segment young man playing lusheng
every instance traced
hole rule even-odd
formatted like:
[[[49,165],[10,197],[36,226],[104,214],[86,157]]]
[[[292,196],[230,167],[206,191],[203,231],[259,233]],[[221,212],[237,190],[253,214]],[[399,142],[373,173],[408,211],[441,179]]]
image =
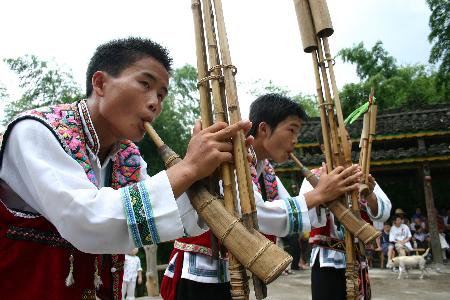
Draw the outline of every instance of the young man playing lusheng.
[[[186,234],[197,235],[204,231],[197,226],[197,216],[184,192],[194,182],[209,175],[223,162],[232,161],[232,148],[228,140],[239,130],[249,130],[251,123],[244,121],[231,126],[221,123],[202,130],[198,121],[185,157],[181,163],[152,177],[147,176],[146,165],[133,141],[140,141],[145,133],[144,122],[153,122],[161,112],[161,103],[167,94],[172,61],[166,49],[148,39],[129,38],[110,42],[98,47],[89,64],[86,79],[86,99],[74,103],[41,108],[24,113],[7,126],[0,152],[0,257],[0,278],[0,288],[3,299],[113,299],[120,300],[121,292],[124,254],[136,247],[175,239]]]
[[[346,265],[345,256],[345,251],[334,246],[344,241],[344,231],[342,225],[338,226],[332,213],[322,208],[322,215],[326,216],[323,226],[319,228],[314,228],[310,233],[310,243],[312,246],[310,265],[312,269],[311,274],[311,287],[313,300],[326,300],[331,299],[342,300],[346,299],[346,284],[345,269]],[[389,217],[391,209],[391,203],[389,199],[376,182],[374,178],[369,174],[369,192],[365,199],[365,203],[361,201],[361,217],[368,222],[375,221],[382,222],[386,221]],[[360,296],[369,297],[370,291],[370,286],[366,279],[360,280]],[[305,179],[302,184],[300,194],[309,192],[312,188],[311,184]],[[321,130],[315,134],[322,149],[323,149],[323,142]],[[363,264],[360,264],[361,268],[358,273],[368,271],[364,266],[365,262],[362,257]],[[320,176],[321,170],[316,169],[311,171]],[[327,284],[327,289],[322,288],[325,281]]]
[[[252,129],[248,133],[254,136],[253,147],[256,157],[251,167],[259,229],[262,233],[281,237],[297,232],[309,231],[317,222],[317,217],[313,208],[320,204],[334,199],[345,192],[356,189],[361,174],[356,165],[345,169],[340,167],[327,174],[323,172],[318,186],[307,194],[291,197],[278,178],[267,159],[271,159],[279,163],[286,161],[293,150],[302,125],[306,118],[306,114],[300,106],[288,98],[277,94],[269,94],[260,97],[253,102],[250,108],[250,119],[252,123]],[[197,300],[208,299],[231,299],[228,270],[228,262],[226,258],[215,259],[211,255],[211,244],[209,232],[201,236],[177,240],[174,245],[174,249],[161,286],[161,293],[164,299],[169,300],[193,299]]]

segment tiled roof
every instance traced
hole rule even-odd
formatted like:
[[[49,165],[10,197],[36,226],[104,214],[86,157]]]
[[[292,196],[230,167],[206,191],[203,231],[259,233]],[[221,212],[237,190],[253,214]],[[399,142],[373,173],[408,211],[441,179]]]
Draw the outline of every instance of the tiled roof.
[[[374,164],[398,160],[404,160],[408,159],[413,160],[423,159],[424,160],[436,157],[450,157],[450,143],[441,143],[437,144],[433,144],[425,149],[420,149],[417,147],[388,149],[372,150],[371,163]],[[325,159],[323,154],[305,152],[303,155],[297,155],[305,166],[319,166]],[[278,168],[292,168],[296,165],[291,161],[281,164],[274,164]],[[357,162],[359,158],[359,151],[352,151],[352,161]]]
[[[435,131],[450,131],[450,106],[437,106],[433,108],[411,111],[384,112],[379,112],[377,118],[376,131],[376,135],[382,136]],[[302,126],[299,138],[301,144],[306,143],[316,143],[315,133],[320,127],[320,118],[312,118]],[[362,128],[362,116],[358,120],[348,127],[349,133],[352,138],[359,138]]]
[[[446,105],[412,111],[407,111],[403,112],[399,111],[382,112],[377,115],[376,135],[373,145],[371,159],[372,165],[383,164],[395,161],[399,162],[428,160],[439,159],[450,159],[450,105]],[[320,118],[313,118],[303,125],[299,138],[300,143],[296,151],[303,164],[307,166],[318,166],[324,161],[324,157],[319,148],[314,134],[320,129]],[[348,127],[349,132],[352,139],[358,141],[361,134],[362,126],[362,116],[357,121]],[[352,160],[356,163],[359,158],[359,153],[356,141],[353,143]],[[424,147],[419,147],[417,140],[418,136],[424,136],[428,138]],[[296,166],[290,161],[283,164],[278,164],[276,168],[292,168]],[[390,143],[386,140],[394,138],[398,139]]]

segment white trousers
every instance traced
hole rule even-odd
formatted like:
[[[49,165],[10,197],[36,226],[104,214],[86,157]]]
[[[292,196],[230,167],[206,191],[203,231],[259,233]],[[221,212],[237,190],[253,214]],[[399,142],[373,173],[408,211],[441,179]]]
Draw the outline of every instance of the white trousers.
[[[134,294],[135,294],[136,280],[133,280],[129,281],[123,281],[122,288],[122,299],[125,300],[125,299],[129,300],[133,300],[135,299]]]

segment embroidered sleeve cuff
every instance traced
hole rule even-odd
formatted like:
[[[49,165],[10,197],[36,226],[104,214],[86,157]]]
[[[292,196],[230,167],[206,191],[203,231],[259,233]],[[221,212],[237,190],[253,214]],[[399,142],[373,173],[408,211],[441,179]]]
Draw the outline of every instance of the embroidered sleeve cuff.
[[[184,232],[179,213],[170,184],[165,171],[163,171],[146,180],[121,189],[121,194],[130,234],[136,247],[152,244],[175,239],[182,236]]]
[[[307,206],[304,197],[301,195],[297,197],[289,197],[282,199],[285,201],[287,216],[288,225],[288,229],[289,234],[301,232],[306,232],[311,230],[311,226]]]

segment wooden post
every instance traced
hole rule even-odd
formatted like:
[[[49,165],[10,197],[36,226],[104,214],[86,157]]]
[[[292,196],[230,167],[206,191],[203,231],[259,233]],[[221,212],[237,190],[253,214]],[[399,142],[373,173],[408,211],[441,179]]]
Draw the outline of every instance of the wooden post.
[[[425,200],[427,210],[427,214],[429,225],[429,231],[431,239],[431,247],[433,256],[433,260],[435,264],[443,264],[442,250],[441,247],[439,235],[437,228],[437,223],[436,216],[437,218],[436,209],[434,203],[432,187],[431,182],[431,177],[429,165],[428,163],[423,163],[423,173],[424,177],[423,184],[424,182]]]
[[[143,246],[146,254],[146,262],[147,266],[146,277],[146,284],[147,292],[149,296],[158,296],[159,294],[158,269],[157,271],[157,244],[149,245]]]

